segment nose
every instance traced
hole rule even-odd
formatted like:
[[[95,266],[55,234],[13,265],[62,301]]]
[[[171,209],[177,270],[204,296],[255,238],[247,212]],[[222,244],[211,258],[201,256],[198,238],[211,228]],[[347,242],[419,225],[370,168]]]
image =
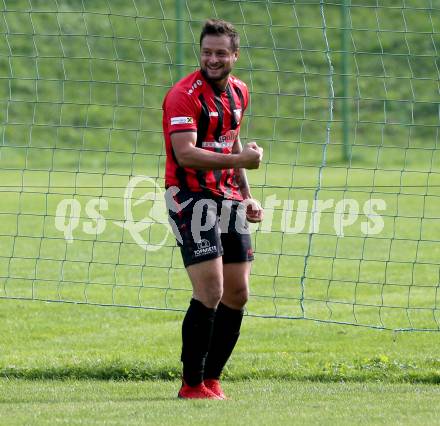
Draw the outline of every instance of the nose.
[[[214,63],[214,64],[218,62],[218,59],[216,55],[214,54],[212,54],[209,59],[209,63]]]

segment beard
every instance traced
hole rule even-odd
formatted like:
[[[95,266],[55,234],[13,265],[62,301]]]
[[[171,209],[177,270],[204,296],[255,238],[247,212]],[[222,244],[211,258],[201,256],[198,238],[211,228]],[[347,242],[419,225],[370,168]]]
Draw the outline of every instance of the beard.
[[[215,82],[220,81],[226,78],[230,74],[231,70],[231,69],[224,68],[221,73],[217,76],[213,77],[210,77],[209,72],[209,70],[205,67],[201,67],[201,71],[203,76],[207,81],[211,81]]]

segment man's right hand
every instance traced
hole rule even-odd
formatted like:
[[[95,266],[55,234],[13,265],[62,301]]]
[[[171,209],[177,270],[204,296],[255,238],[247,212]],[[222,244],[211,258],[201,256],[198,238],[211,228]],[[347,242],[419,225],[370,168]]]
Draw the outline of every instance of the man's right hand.
[[[263,157],[263,148],[259,147],[255,142],[247,143],[239,155],[240,159],[240,168],[251,169],[258,169],[261,161]]]

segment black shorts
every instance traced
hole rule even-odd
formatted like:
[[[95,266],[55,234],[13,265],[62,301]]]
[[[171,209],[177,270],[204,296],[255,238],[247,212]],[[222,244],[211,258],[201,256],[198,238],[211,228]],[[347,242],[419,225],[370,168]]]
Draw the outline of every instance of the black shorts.
[[[170,223],[181,251],[184,267],[222,256],[223,263],[232,263],[252,261],[254,257],[248,224],[240,207],[240,202],[235,200],[228,200],[204,194],[180,190],[174,197],[174,205],[168,210]]]

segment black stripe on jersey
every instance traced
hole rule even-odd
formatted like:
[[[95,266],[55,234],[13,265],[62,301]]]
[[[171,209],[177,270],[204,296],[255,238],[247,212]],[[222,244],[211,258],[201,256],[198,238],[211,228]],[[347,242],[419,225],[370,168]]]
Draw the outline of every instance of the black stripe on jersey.
[[[240,101],[242,111],[242,115],[245,107],[244,104],[244,97],[242,92],[240,88],[238,87],[234,87],[234,89],[238,96]]]
[[[202,94],[200,94],[199,99],[201,103],[201,112],[200,117],[197,124],[197,140],[196,147],[202,147],[202,144],[206,137],[208,130],[210,121],[209,114],[209,110],[206,102]]]
[[[215,141],[219,141],[222,134],[224,119],[224,110],[223,105],[221,99],[218,95],[214,95],[214,100],[218,114],[218,120],[216,130],[214,135]],[[220,192],[220,185],[223,172],[220,168],[216,170],[212,170],[216,181],[216,188]],[[214,149],[215,152],[222,153],[223,149],[220,147]]]
[[[202,148],[202,143],[206,138],[208,131],[210,121],[209,116],[209,110],[203,94],[200,94],[199,99],[201,103],[201,112],[200,117],[197,124],[197,138],[196,147]],[[200,170],[196,170],[196,175],[200,188],[206,188],[206,172]]]
[[[218,115],[218,121],[215,133],[214,135],[215,141],[219,141],[219,139],[222,133],[223,128],[224,116],[224,110],[222,102],[220,97],[216,95],[215,94],[214,100],[216,107],[216,108]],[[219,152],[222,152],[221,148]]]
[[[232,179],[233,179],[235,171],[233,170],[235,169],[227,169],[225,170],[224,179],[224,184],[223,182],[224,189],[223,193],[227,194],[232,192],[231,190],[231,186],[229,180]]]
[[[231,113],[231,129],[235,130],[238,126],[238,123],[236,119],[234,110],[236,109],[236,105],[229,83],[226,88],[227,97],[229,102]]]
[[[237,122],[234,110],[236,109],[236,104],[229,84],[228,83],[226,90],[228,100],[230,108],[231,114],[231,129],[235,130],[238,126],[238,122]],[[229,180],[233,178],[233,173],[235,173],[236,172],[230,170],[226,170],[225,174],[224,185],[225,191],[226,193],[230,191],[231,191]],[[241,97],[240,100],[241,102]]]

